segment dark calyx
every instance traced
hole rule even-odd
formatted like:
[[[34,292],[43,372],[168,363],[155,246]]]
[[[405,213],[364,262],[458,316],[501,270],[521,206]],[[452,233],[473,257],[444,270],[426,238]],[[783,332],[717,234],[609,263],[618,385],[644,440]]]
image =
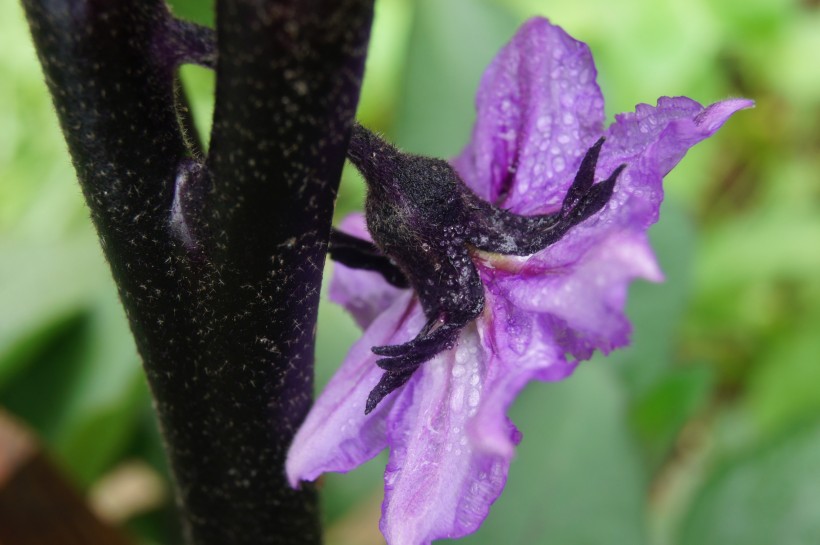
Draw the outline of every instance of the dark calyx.
[[[384,397],[407,382],[419,366],[455,344],[459,331],[484,310],[484,295],[482,283],[469,252],[471,248],[500,254],[523,256],[535,253],[558,241],[573,227],[602,209],[611,197],[616,179],[626,166],[621,164],[604,182],[594,184],[595,167],[604,139],[598,140],[587,152],[559,211],[552,214],[521,216],[497,207],[474,194],[446,161],[403,153],[357,123],[354,129],[347,156],[367,181],[366,224],[375,244],[337,232],[331,238],[331,254],[334,259],[352,267],[379,271],[394,285],[410,285],[417,294],[428,321],[414,339],[399,345],[373,347],[373,353],[384,357],[376,362],[386,372],[368,397],[365,413],[371,412]]]

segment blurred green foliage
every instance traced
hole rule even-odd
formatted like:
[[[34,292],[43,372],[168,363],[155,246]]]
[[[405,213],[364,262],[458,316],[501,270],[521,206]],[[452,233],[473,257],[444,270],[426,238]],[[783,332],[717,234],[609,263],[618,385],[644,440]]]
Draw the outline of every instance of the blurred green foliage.
[[[668,196],[660,222],[650,233],[668,280],[662,285],[635,284],[628,309],[635,325],[634,345],[607,358],[596,358],[563,383],[530,386],[511,411],[525,437],[511,470],[509,484],[483,528],[464,543],[678,545],[721,543],[799,545],[820,544],[820,174],[820,37],[820,5],[812,0],[553,0],[379,0],[359,118],[412,151],[450,157],[466,144],[474,114],[471,102],[483,67],[526,17],[544,14],[592,47],[610,116],[666,94],[686,94],[704,103],[735,95],[756,99],[758,108],[737,115],[712,139],[695,149],[667,179]],[[34,426],[77,484],[86,489],[125,460],[140,457],[165,474],[160,444],[136,352],[74,178],[19,6],[14,2],[0,3],[0,403]],[[377,544],[382,457],[350,474],[323,478],[323,500],[330,545]],[[343,311],[326,303],[320,310],[317,353],[318,388],[326,382],[359,332]],[[200,129],[206,134],[213,105],[213,75],[204,70],[186,66],[181,77]],[[128,523],[142,541],[166,544],[178,542],[169,503]],[[346,169],[338,202],[338,217],[362,206],[364,188],[354,171]],[[207,2],[173,0],[176,13],[209,25],[214,21]]]

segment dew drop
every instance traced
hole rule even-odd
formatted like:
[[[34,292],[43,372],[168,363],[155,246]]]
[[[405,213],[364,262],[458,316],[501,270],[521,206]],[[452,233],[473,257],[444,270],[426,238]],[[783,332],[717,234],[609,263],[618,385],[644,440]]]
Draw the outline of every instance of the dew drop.
[[[463,408],[465,391],[463,386],[458,386],[454,391],[450,401],[450,407],[452,411],[459,412]]]
[[[456,351],[455,360],[458,365],[460,365],[466,363],[467,359],[467,354],[463,349],[459,349]],[[458,375],[453,375],[456,376]]]

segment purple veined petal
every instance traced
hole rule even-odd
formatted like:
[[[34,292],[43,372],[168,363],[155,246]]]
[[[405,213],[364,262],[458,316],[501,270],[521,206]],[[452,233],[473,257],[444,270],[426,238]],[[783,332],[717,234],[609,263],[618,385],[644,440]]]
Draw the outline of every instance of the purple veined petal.
[[[633,227],[647,227],[657,220],[662,194],[661,179],[676,166],[691,147],[712,136],[735,112],[755,106],[753,100],[731,99],[713,104],[706,108],[685,97],[661,97],[656,107],[643,104],[637,106],[635,112],[619,115],[607,131],[607,143],[599,161],[599,172],[608,172],[623,163],[629,164],[623,182],[616,186],[615,198],[602,215],[605,222],[627,223]],[[626,207],[627,214],[617,212],[617,207]]]
[[[618,178],[613,195],[608,204],[597,214],[571,229],[560,241],[532,257],[528,263],[528,267],[554,270],[570,266],[612,233],[622,230],[644,231],[657,220],[663,196],[662,179],[684,156],[691,147],[710,136],[735,112],[753,105],[753,101],[733,99],[717,103],[705,109],[698,103],[685,97],[662,97],[655,107],[639,103],[634,113],[620,114],[606,132],[607,140],[602,149],[597,168],[597,179],[602,180],[623,163],[628,165]]]
[[[565,379],[571,375],[577,365],[577,361],[568,362],[557,343],[549,334],[549,329],[540,323],[541,317],[536,313],[522,311],[504,297],[496,295],[491,288],[487,293],[485,313],[476,322],[481,340],[489,359],[487,375],[482,389],[481,400],[478,410],[469,423],[469,430],[472,443],[477,450],[511,459],[522,436],[507,416],[508,409],[523,388],[532,380],[552,382]]]
[[[558,381],[570,377],[577,365],[577,361],[567,361],[562,348],[556,340],[551,337],[549,327],[542,323],[543,317],[537,313],[523,310],[513,304],[503,295],[496,294],[491,286],[487,291],[485,312],[476,322],[481,340],[489,359],[478,411],[470,421],[469,428],[472,443],[476,448],[485,452],[511,458],[521,437],[507,416],[507,411],[516,397],[530,381]]]
[[[388,418],[387,433],[391,451],[385,474],[385,496],[380,527],[389,545],[428,545],[435,539],[460,537],[475,531],[486,517],[490,506],[500,494],[506,481],[510,457],[484,452],[473,447],[469,436],[468,423],[481,404],[482,387],[487,371],[488,357],[483,347],[475,324],[471,324],[462,331],[456,347],[440,354],[420,367],[413,382],[408,384]]]
[[[347,310],[362,329],[366,329],[372,321],[388,308],[400,295],[404,291],[391,285],[377,272],[358,269],[353,269],[338,263],[334,263],[334,270],[329,288],[329,299],[342,306]],[[353,213],[346,217],[339,226],[340,230],[351,235],[367,240],[372,240],[366,227],[364,214],[360,213]]]
[[[368,415],[364,414],[366,401],[370,391],[378,382],[383,372],[374,362],[379,358],[370,351],[375,345],[392,344],[411,338],[425,321],[419,305],[414,302],[412,292],[406,290],[398,296],[391,306],[370,325],[362,337],[351,349],[341,366],[315,403],[294,439],[286,461],[286,474],[291,485],[296,487],[300,481],[314,480],[322,473],[330,471],[347,472],[375,456],[387,446],[386,421],[392,405],[401,392],[387,397]]]
[[[740,98],[734,98],[721,101],[713,104],[708,107],[695,118],[695,123],[702,132],[708,137],[715,133],[732,115],[740,110],[754,108],[755,104],[753,100]]]
[[[606,353],[617,347],[625,345],[629,342],[630,324],[624,313],[628,286],[636,277],[660,282],[663,277],[644,232],[621,231],[610,233],[601,239],[599,244],[581,255],[574,263],[549,271],[538,269],[536,275],[525,271],[515,274],[498,274],[493,271],[485,271],[485,275],[494,273],[493,285],[500,295],[522,310],[544,315],[537,324],[549,333],[563,352],[568,352],[580,359],[588,359],[596,348]]]
[[[657,220],[660,204],[663,197],[662,180],[680,161],[691,147],[711,136],[736,112],[754,106],[753,101],[742,99],[732,99],[716,103],[706,108],[686,97],[661,97],[655,107],[640,103],[633,113],[620,114],[606,132],[607,140],[598,163],[598,175],[603,178],[621,164],[628,164],[627,169],[619,179],[609,206],[602,211],[599,220],[610,228],[628,225],[632,228],[645,229]]]
[[[477,118],[471,141],[453,163],[465,182],[481,197],[491,202],[501,200],[504,207],[523,214],[542,212],[559,207],[583,153],[603,133],[604,101],[596,80],[596,70],[589,48],[543,18],[536,18],[527,22],[498,54],[483,75],[476,100]]]

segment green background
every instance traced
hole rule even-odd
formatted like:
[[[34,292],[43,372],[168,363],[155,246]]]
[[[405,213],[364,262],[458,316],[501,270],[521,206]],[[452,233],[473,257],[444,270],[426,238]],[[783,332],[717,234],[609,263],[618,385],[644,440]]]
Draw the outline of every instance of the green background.
[[[467,140],[474,115],[473,98],[481,71],[527,17],[543,14],[592,47],[610,116],[663,95],[687,95],[706,103],[737,95],[755,99],[756,109],[738,114],[713,138],[695,148],[666,180],[667,200],[651,236],[668,280],[660,285],[634,284],[628,309],[635,326],[634,345],[605,359],[597,357],[564,383],[530,385],[514,406],[511,415],[526,436],[511,467],[508,487],[480,531],[463,541],[470,544],[646,545],[815,545],[820,543],[820,61],[820,6],[817,1],[771,0],[379,0],[359,118],[409,150],[446,157],[457,153]],[[60,466],[96,505],[125,467],[140,467],[130,478],[144,501],[114,518],[143,543],[179,543],[160,444],[138,358],[72,171],[19,5],[0,2],[0,404],[36,429]],[[328,545],[382,544],[377,528],[383,456],[350,474],[325,476],[322,485]],[[359,332],[345,312],[323,301],[318,332],[318,387],[326,382]],[[202,69],[186,66],[181,73],[201,128],[206,132],[212,107],[213,75]],[[339,217],[362,206],[363,183],[347,168],[338,202]],[[176,13],[212,25],[210,9],[200,0],[172,1]]]

